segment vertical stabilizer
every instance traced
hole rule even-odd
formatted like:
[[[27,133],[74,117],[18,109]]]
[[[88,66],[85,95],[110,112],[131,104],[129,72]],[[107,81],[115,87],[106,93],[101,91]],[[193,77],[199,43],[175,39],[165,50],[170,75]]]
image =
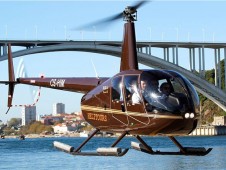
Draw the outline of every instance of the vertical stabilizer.
[[[15,82],[15,77],[14,72],[13,61],[12,57],[11,44],[8,44],[8,66],[9,82],[8,97],[8,107],[11,107],[12,106],[12,102],[14,90]]]

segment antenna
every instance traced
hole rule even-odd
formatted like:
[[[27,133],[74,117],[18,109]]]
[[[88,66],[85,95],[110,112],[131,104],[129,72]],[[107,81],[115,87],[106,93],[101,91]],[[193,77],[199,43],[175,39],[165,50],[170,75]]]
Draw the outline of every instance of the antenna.
[[[96,68],[93,62],[92,57],[91,60],[96,76],[96,78],[99,79],[98,72],[97,74]]]

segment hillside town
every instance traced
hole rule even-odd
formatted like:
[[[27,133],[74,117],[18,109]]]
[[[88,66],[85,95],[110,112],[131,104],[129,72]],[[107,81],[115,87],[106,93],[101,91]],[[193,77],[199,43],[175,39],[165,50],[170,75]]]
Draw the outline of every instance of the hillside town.
[[[13,118],[5,123],[3,123],[0,119],[0,131],[1,137],[8,136],[16,136],[20,135],[33,136],[37,137],[41,136],[43,137],[47,135],[58,136],[87,136],[88,132],[84,132],[85,130],[89,130],[93,127],[91,127],[85,122],[81,112],[76,112],[68,114],[69,113],[65,113],[65,104],[61,103],[56,103],[54,104],[53,105],[53,113],[48,115],[38,115],[36,111],[36,106],[24,107],[22,107],[21,112],[21,118]]]

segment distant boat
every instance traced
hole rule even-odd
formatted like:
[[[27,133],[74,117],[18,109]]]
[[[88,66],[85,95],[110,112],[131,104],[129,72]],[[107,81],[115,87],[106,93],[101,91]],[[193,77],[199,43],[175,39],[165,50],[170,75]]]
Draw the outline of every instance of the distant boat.
[[[88,137],[89,133],[85,131],[81,132],[79,134],[80,137]]]
[[[20,135],[19,138],[21,140],[25,140],[25,136],[24,135]]]
[[[3,135],[1,135],[1,139],[5,139],[5,136]]]

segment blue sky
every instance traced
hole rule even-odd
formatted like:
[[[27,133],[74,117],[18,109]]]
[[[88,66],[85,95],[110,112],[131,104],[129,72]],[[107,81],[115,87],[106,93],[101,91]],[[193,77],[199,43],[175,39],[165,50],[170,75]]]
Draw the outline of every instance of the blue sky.
[[[122,11],[125,6],[133,4],[135,1],[118,0],[116,1],[77,1],[72,1],[7,1],[0,1],[0,14],[1,18],[0,33],[0,39],[5,40],[5,39],[30,40],[91,40],[114,40],[121,41],[123,33],[123,20],[116,22],[105,29],[98,29],[98,26],[94,26],[88,31],[72,31],[73,28],[110,16]],[[153,1],[138,9],[138,20],[136,23],[136,31],[137,41],[173,41],[226,42],[226,26],[225,22],[226,10],[226,1]],[[112,76],[119,71],[119,59],[111,56],[80,52],[59,52],[53,53],[37,54],[23,57],[27,72],[29,76],[38,76],[42,73],[47,77],[93,77],[95,74],[91,60],[95,65],[99,76]],[[66,112],[80,111],[80,100],[82,95],[69,92],[64,92],[42,88],[40,100],[37,105],[37,114],[52,114],[52,104],[58,102],[66,103]],[[7,92],[7,86],[0,85],[0,120],[6,121],[12,117],[21,117],[21,108],[12,108],[9,113],[5,115],[6,108]],[[16,86],[13,104],[28,104],[33,102],[30,93],[30,87],[23,85]],[[3,60],[0,64],[1,71],[0,80],[7,80],[7,62]],[[207,68],[213,68],[213,58],[207,55],[206,64]],[[188,68],[188,61],[186,57],[182,55],[180,61],[181,65]],[[14,61],[15,73],[20,58],[16,58]]]

